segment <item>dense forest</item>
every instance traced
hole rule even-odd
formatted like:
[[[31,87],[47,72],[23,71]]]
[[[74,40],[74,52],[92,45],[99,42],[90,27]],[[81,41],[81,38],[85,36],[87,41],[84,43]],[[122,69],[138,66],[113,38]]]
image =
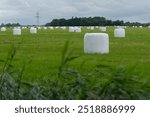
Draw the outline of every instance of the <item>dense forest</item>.
[[[137,22],[125,22],[122,20],[115,20],[117,21],[108,20],[104,17],[87,17],[89,18],[83,17],[72,17],[71,19],[67,19],[63,18],[59,19],[54,19],[50,22],[45,25],[48,26],[149,26],[150,23],[146,23],[144,24]]]

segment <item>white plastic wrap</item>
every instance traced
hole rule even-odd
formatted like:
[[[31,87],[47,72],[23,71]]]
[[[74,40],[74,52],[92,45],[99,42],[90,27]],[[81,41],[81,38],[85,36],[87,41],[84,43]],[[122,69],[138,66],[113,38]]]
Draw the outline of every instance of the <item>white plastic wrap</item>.
[[[102,32],[106,32],[107,30],[107,28],[105,27],[100,27],[100,29]]]
[[[75,32],[81,32],[81,27],[76,27],[74,28]]]
[[[43,29],[47,30],[47,27],[43,27]]]
[[[109,53],[109,38],[108,34],[104,33],[86,33],[84,37],[84,53],[94,54],[98,53],[101,54],[105,54]]]
[[[30,33],[32,34],[36,34],[37,33],[37,29],[33,27],[30,28]]]
[[[64,30],[68,29],[64,26],[62,27],[60,28]]]
[[[75,32],[75,31],[74,27],[69,27],[69,32]]]
[[[19,28],[14,28],[13,31],[13,35],[21,35],[21,29]]]
[[[125,36],[125,29],[115,29],[114,32],[114,36],[120,38],[124,38]]]
[[[54,30],[54,27],[50,26],[49,29]]]
[[[1,30],[3,32],[7,31],[6,30],[6,27],[2,27]]]

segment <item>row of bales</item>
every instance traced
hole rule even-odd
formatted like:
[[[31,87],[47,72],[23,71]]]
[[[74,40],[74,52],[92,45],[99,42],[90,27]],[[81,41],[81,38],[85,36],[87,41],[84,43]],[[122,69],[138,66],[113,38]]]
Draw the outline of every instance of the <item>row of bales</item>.
[[[31,34],[35,34],[39,31],[37,30],[43,29],[47,30],[48,29],[54,30],[55,29],[61,29],[65,30],[68,29],[70,33],[71,32],[82,32],[82,29],[85,28],[80,26],[68,27],[62,26],[64,27],[55,27],[49,26],[51,27],[14,27],[13,30],[13,35],[21,35],[21,31],[24,29],[29,29]],[[98,29],[103,32],[106,32],[108,27],[100,26],[95,26],[97,27],[91,26],[87,26],[89,27],[86,27],[88,30],[94,30],[95,28]],[[124,30],[122,29],[127,27],[123,26],[125,27],[116,26],[115,34],[116,36],[115,37],[119,35],[118,32],[122,32],[123,34]],[[5,32],[7,29],[6,27],[1,27],[1,32]]]
[[[47,30],[48,29],[54,30],[55,29],[61,29],[65,30],[69,28],[68,27],[62,26],[55,26],[57,27],[50,26],[46,27],[46,26],[41,27],[43,26],[33,27],[29,27],[24,26],[20,27],[15,27],[12,29],[25,29],[30,28],[31,30],[35,30],[39,29],[37,30],[43,29]],[[88,30],[94,30],[99,28],[101,31],[106,32],[107,31],[107,27],[110,27],[108,26],[88,26],[86,27]],[[71,27],[70,25],[69,30],[69,32],[82,32],[82,28],[86,28],[84,27],[80,26],[73,26]],[[3,32],[4,32],[8,29],[5,27],[1,27],[0,31]],[[128,26],[115,26],[115,28],[120,28],[118,29],[122,28],[126,28]],[[143,28],[143,26],[133,26],[133,28]],[[150,26],[147,27],[150,28]],[[35,32],[37,32],[36,30]]]
[[[106,33],[108,26],[107,27],[105,26],[87,26],[89,27],[85,27],[89,30],[94,30],[95,28],[98,29],[104,33],[85,33],[84,38],[84,53],[95,54],[95,53],[104,54],[108,54],[109,52],[109,35]],[[47,30],[48,29],[55,30],[53,29],[58,29],[67,30],[67,28],[69,32],[80,32],[78,33],[82,32],[82,28],[86,28],[81,26],[64,27],[66,26],[60,27],[51,27],[53,26],[47,27],[42,27],[38,26],[40,27],[14,27],[13,30],[13,35],[21,35],[22,28],[23,29],[27,29],[29,28],[31,34],[36,34],[38,30],[43,29]],[[115,26],[114,33],[114,37],[117,38],[125,38],[126,34],[126,33],[125,29],[128,27],[124,26]],[[1,27],[1,31],[3,31],[3,32],[7,30],[6,27]],[[140,26],[139,28],[144,28]],[[132,28],[136,28],[138,27],[134,27]],[[149,29],[150,27],[150,26],[148,27]]]
[[[69,32],[81,32],[82,31],[82,27],[76,27],[78,26],[74,27],[69,27]],[[100,27],[88,26],[90,27],[85,27],[89,30],[94,30],[95,28],[99,28],[101,31],[106,32],[107,31],[107,27]]]
[[[61,29],[65,30],[69,27],[63,26],[54,26],[56,27],[51,26],[45,27],[47,26],[39,26],[35,28],[40,29],[46,29],[44,30],[51,29],[52,30],[57,29]],[[100,28],[101,31],[106,31],[106,28],[110,26],[85,26],[86,28],[90,30],[94,30],[96,28]],[[79,30],[81,29],[79,28],[84,28],[84,26],[71,26],[73,27],[70,26],[69,28],[70,32],[81,32]],[[13,28],[17,28],[24,29],[30,28],[32,27],[23,26],[21,27],[15,27]],[[1,27],[0,31],[1,30],[3,32],[5,32],[7,28],[5,27]],[[116,28],[125,28],[128,26],[113,26]],[[132,28],[143,28],[143,26],[132,26]],[[150,28],[150,26],[147,27]]]

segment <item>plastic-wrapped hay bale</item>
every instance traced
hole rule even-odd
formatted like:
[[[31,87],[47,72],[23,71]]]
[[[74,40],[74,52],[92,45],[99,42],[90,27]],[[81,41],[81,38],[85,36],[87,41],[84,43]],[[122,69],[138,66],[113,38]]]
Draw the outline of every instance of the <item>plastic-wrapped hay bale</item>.
[[[33,27],[30,28],[30,33],[32,34],[36,34],[37,33],[37,29]]]
[[[100,27],[100,30],[104,32],[108,31],[107,30],[107,28],[105,27]]]
[[[13,31],[13,35],[21,35],[21,29],[19,28],[14,28]]]
[[[22,29],[27,29],[27,27],[22,27]]]
[[[22,29],[26,29],[26,27],[22,27]]]
[[[13,28],[20,29],[21,29],[21,27],[17,26],[19,27],[15,27]]]
[[[47,30],[47,27],[42,28],[46,30]]]
[[[79,28],[76,26],[74,27],[72,28],[74,28],[74,32],[77,32],[75,31]]]
[[[77,32],[81,32],[81,28],[77,28],[76,31]]]
[[[90,30],[92,28],[88,26],[87,29]]]
[[[54,30],[54,27],[50,26],[52,27],[49,27],[49,29]]]
[[[59,26],[56,26],[55,29],[59,29]]]
[[[75,32],[75,28],[73,27],[69,27],[69,32]]]
[[[61,28],[61,29],[66,30],[66,27],[64,26],[62,27]]]
[[[84,53],[94,54],[98,53],[101,54],[105,54],[109,53],[109,38],[108,34],[104,33],[86,33],[84,37]]]
[[[81,27],[74,27],[74,31],[77,32],[81,32]]]
[[[122,26],[116,26],[117,29],[122,29]]]
[[[93,30],[96,28],[93,26],[92,25],[90,29]]]
[[[38,29],[43,29],[40,27],[38,27]]]
[[[115,29],[114,32],[114,36],[120,38],[120,37],[124,38],[125,36],[125,29]]]
[[[2,27],[1,30],[3,32],[7,31],[6,30],[6,27]]]
[[[133,26],[133,28],[137,28],[137,26]]]

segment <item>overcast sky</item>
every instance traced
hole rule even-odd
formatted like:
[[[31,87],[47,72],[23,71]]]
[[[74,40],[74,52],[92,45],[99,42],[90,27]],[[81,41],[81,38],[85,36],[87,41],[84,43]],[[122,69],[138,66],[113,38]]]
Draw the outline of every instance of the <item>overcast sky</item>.
[[[0,23],[6,23],[10,22],[13,23],[18,22],[22,24],[36,24],[36,20],[35,16],[37,11],[39,11],[41,17],[40,20],[40,24],[44,24],[51,21],[52,19],[57,18],[70,18],[73,16],[81,17],[98,16],[102,16],[108,18],[106,19],[116,20],[118,19],[127,21],[131,21],[146,22],[150,22],[150,0],[0,0]]]

